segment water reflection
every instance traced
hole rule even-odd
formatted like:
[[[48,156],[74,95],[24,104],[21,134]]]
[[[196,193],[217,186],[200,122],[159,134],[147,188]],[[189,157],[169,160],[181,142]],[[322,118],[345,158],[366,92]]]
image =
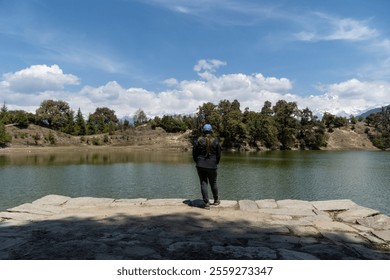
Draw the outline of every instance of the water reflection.
[[[46,166],[49,165],[69,165],[88,164],[99,165],[101,164],[106,165],[120,163],[135,162],[142,163],[149,162],[172,163],[182,163],[187,162],[190,157],[189,153],[187,157],[183,157],[186,153],[158,151],[132,150],[108,149],[110,150],[88,151],[67,151],[48,153],[19,154],[19,153],[14,154],[0,155],[0,166],[13,165],[19,166],[24,165]]]

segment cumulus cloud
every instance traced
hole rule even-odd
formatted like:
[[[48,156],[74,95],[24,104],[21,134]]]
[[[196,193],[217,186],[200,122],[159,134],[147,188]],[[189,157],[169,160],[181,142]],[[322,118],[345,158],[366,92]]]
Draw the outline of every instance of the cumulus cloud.
[[[64,74],[62,70],[58,65],[46,66],[48,65],[34,65],[32,66],[21,70],[14,73],[7,73],[3,75],[2,85],[9,88],[11,91],[29,93],[35,93],[39,92],[55,90],[59,90],[63,89],[65,85],[75,85],[79,84],[79,79],[77,76],[70,74]]]
[[[218,75],[215,70],[226,63],[216,60],[203,60],[198,62],[194,70],[209,74],[198,79],[179,81],[173,78],[166,80],[165,84],[169,85],[166,90],[156,92],[141,88],[126,88],[115,81],[111,81],[99,87],[85,86],[75,92],[71,92],[63,90],[64,85],[78,83],[78,78],[70,74],[64,74],[58,66],[46,67],[38,67],[38,69],[49,69],[51,74],[43,74],[39,71],[35,71],[36,67],[32,66],[28,68],[31,73],[41,73],[41,77],[37,74],[42,90],[34,94],[24,88],[11,87],[10,82],[14,83],[17,79],[23,85],[32,84],[32,75],[25,69],[15,73],[3,75],[4,80],[0,82],[0,100],[4,100],[11,109],[23,109],[27,111],[34,112],[43,100],[48,99],[62,100],[68,102],[73,110],[80,108],[84,114],[93,113],[97,107],[108,107],[114,110],[119,117],[133,115],[140,107],[150,117],[167,114],[190,114],[195,113],[198,107],[207,101],[216,104],[225,99],[232,101],[236,99],[240,102],[242,111],[246,107],[254,111],[260,111],[266,100],[274,104],[279,100],[283,99],[290,102],[296,102],[301,109],[307,107],[320,116],[325,111],[334,114],[349,116],[351,114],[357,114],[369,109],[390,104],[390,83],[379,81],[363,81],[356,79],[330,84],[318,85],[311,96],[304,96],[294,93],[294,85],[288,78],[280,77],[267,77],[260,73],[246,74],[242,73],[224,74]]]

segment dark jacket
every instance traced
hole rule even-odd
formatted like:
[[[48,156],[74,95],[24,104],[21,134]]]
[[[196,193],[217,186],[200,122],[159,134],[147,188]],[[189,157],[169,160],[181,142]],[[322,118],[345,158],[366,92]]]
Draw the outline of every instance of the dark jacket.
[[[193,159],[196,163],[196,167],[202,168],[213,169],[217,169],[217,165],[219,164],[221,156],[221,147],[218,141],[210,135],[206,135],[198,138],[194,143],[192,153]],[[207,148],[207,139],[210,144],[209,151]]]

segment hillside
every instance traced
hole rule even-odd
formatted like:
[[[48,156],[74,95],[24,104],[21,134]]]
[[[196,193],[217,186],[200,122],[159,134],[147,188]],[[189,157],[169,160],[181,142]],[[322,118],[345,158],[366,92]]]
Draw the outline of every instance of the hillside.
[[[9,125],[5,128],[12,137],[12,141],[8,146],[13,148],[38,147],[59,147],[74,146],[78,147],[97,146],[129,146],[150,149],[165,149],[188,150],[191,146],[188,137],[190,133],[168,133],[160,128],[153,130],[146,126],[142,126],[135,129],[128,129],[125,131],[118,131],[113,135],[106,134],[82,136],[73,136],[36,125],[31,124],[26,128],[20,128],[13,125]]]
[[[352,126],[345,127],[339,128],[334,129],[334,133],[328,133],[327,147],[323,148],[325,150],[380,150],[375,147],[369,139],[365,131],[367,127],[365,123],[360,122],[353,126],[356,128],[352,130]]]
[[[129,129],[125,131],[118,131],[113,135],[104,134],[84,136],[73,136],[31,124],[26,128],[20,128],[13,125],[9,125],[5,128],[12,137],[12,141],[8,146],[12,148],[39,147],[59,147],[74,146],[78,147],[99,146],[123,146],[150,149],[172,149],[180,151],[187,151],[191,149],[190,132],[182,133],[168,133],[160,128],[154,130],[147,126],[142,126],[135,129]],[[371,142],[365,132],[367,127],[365,123],[361,122],[354,125],[354,130],[350,124],[348,127],[336,128],[333,133],[328,133],[327,147],[323,148],[325,150],[378,150]]]

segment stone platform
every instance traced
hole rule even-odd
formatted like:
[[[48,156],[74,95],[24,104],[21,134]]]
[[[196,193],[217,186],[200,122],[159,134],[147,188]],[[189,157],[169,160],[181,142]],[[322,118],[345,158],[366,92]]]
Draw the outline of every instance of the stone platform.
[[[54,195],[49,195],[30,203],[21,205],[0,213],[0,259],[179,259],[223,259],[310,260],[325,259],[342,260],[349,259],[390,260],[390,217],[371,209],[360,206],[350,200],[318,201],[284,200],[275,201],[271,199],[254,201],[249,200],[231,201],[223,200],[219,206],[212,206],[210,210],[203,209],[201,200],[167,199],[119,199],[82,197],[76,198]]]

